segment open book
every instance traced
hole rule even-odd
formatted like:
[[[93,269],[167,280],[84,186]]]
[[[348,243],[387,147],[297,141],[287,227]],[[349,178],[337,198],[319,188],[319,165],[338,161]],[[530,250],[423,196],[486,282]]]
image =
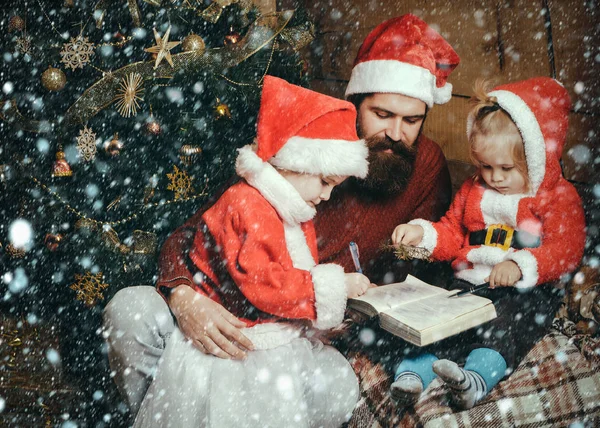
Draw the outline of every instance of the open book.
[[[379,323],[382,328],[403,339],[418,346],[424,346],[462,332],[496,318],[496,312],[493,304],[489,299],[470,294],[459,297],[453,296],[458,290],[449,291],[426,283],[408,274],[406,281],[369,289],[365,294],[357,298],[348,300],[348,306],[371,317],[379,316]]]

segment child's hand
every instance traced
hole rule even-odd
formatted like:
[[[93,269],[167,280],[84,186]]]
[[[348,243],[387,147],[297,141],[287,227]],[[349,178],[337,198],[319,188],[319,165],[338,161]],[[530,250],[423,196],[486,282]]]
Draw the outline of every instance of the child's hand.
[[[347,292],[347,298],[354,298],[363,295],[371,285],[370,281],[365,275],[358,273],[345,273],[345,281]]]
[[[421,242],[424,232],[423,228],[419,225],[401,224],[395,228],[392,234],[392,240],[394,245],[402,244],[416,246]]]
[[[513,261],[504,261],[495,265],[492,270],[489,277],[484,280],[490,283],[490,288],[508,286],[512,286],[521,279],[522,275],[519,266]]]

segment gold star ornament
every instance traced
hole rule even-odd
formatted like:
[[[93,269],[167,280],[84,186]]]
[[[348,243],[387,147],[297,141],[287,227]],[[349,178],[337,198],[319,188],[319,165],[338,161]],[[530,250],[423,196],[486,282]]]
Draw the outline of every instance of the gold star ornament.
[[[173,63],[170,51],[172,49],[181,43],[180,41],[174,42],[169,42],[168,40],[171,29],[170,25],[163,37],[161,38],[159,34],[155,28],[153,29],[156,43],[156,45],[152,47],[144,49],[145,51],[157,55],[155,62],[154,68],[155,70],[164,58],[173,68]]]

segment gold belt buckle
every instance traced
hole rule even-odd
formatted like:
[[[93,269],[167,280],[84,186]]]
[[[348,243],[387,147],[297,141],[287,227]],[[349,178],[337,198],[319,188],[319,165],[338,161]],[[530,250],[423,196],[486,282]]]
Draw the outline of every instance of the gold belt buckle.
[[[488,227],[484,243],[484,245],[488,246],[497,247],[502,249],[507,252],[512,242],[513,237],[514,233],[514,229],[506,225],[502,224],[493,224]],[[495,230],[506,230],[506,237],[503,243],[491,242],[492,237]]]

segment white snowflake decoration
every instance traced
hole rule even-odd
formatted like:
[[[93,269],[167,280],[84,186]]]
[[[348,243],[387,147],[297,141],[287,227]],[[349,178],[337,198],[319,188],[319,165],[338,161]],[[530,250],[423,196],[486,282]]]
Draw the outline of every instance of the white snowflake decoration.
[[[91,129],[84,125],[84,129],[80,131],[80,135],[76,138],[77,142],[77,147],[79,154],[84,160],[89,162],[95,158],[97,152],[96,143],[96,135]]]
[[[90,60],[90,56],[94,54],[94,44],[90,42],[87,37],[86,38],[80,36],[71,38],[69,43],[65,43],[60,53],[62,57],[61,62],[73,70],[77,68],[83,68]]]

